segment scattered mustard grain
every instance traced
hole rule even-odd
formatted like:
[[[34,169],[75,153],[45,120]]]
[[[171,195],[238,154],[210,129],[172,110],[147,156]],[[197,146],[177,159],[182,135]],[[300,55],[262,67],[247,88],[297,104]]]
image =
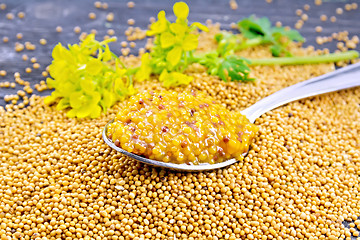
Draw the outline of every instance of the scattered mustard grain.
[[[129,1],[128,3],[127,1],[127,7],[130,8],[134,8],[135,7],[135,3],[133,1]]]
[[[107,14],[106,17],[106,21],[112,22],[114,19],[114,14],[111,12]]]

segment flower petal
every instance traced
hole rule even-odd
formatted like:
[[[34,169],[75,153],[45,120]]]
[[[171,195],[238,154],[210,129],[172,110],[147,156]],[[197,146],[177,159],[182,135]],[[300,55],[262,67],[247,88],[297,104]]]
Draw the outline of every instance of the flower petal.
[[[188,85],[193,79],[193,77],[191,76],[186,75],[182,73],[176,72],[172,72],[168,73],[165,69],[160,75],[159,81],[162,82],[162,85],[167,88],[174,87],[181,85]]]
[[[198,45],[198,37],[194,34],[190,34],[188,35],[184,38],[184,40],[182,46],[183,50],[188,51],[190,51],[196,49]]]
[[[175,36],[172,34],[168,32],[165,32],[161,34],[160,39],[160,43],[162,48],[167,48],[172,46],[173,44],[174,46],[175,40]]]
[[[176,23],[172,23],[171,25],[170,23],[170,29],[174,34],[178,36],[179,35],[184,35],[186,31],[188,28],[187,24]]]
[[[196,27],[201,30],[207,32],[209,31],[208,27],[198,22],[194,22],[192,25],[191,23],[191,27],[195,26]]]
[[[184,2],[178,2],[174,4],[173,9],[175,16],[180,19],[187,19],[189,13],[189,9],[188,5]]]
[[[150,57],[149,53],[144,53],[141,57],[141,65],[138,71],[136,72],[135,77],[137,81],[141,81],[148,80],[152,71],[152,69],[150,65]]]
[[[103,68],[103,64],[102,63],[99,59],[96,58],[92,58],[86,65],[86,70],[89,74],[94,75],[98,75]]]
[[[77,109],[81,107],[84,101],[85,96],[84,96],[82,92],[76,91],[78,92],[73,92],[70,96],[69,98],[70,106],[75,109]]]
[[[164,12],[163,10],[158,13],[158,21],[155,22],[151,24],[150,29],[145,33],[149,36],[152,36],[163,32],[167,29],[168,23],[167,18],[166,20],[165,10]]]
[[[174,47],[170,52],[168,52],[166,59],[172,66],[176,66],[180,61],[182,53],[182,48],[178,46]]]
[[[62,98],[59,102],[56,107],[57,110],[62,110],[67,108],[70,107],[69,100],[66,98]]]

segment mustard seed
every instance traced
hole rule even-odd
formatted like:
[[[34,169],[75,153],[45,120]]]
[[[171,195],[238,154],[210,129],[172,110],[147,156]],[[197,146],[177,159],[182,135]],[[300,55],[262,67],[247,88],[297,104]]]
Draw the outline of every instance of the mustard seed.
[[[237,0],[230,0],[229,3],[231,9],[233,10],[237,10],[238,9],[238,5],[236,1]]]
[[[298,9],[295,11],[296,15],[301,16],[303,12],[301,9]]]
[[[94,5],[96,8],[101,8],[102,4],[100,1],[96,1],[95,0]]]
[[[60,33],[61,31],[62,33],[63,29],[61,26],[57,26],[55,30],[56,30],[56,32]]]
[[[315,31],[319,33],[323,31],[323,28],[320,26],[316,26],[315,29]]]
[[[46,45],[47,44],[47,40],[43,38],[42,37],[39,41],[40,44],[42,45]]]
[[[303,21],[307,21],[308,19],[308,15],[307,14],[303,14],[302,13],[301,18]]]
[[[101,8],[106,9],[104,10],[108,9],[108,3],[104,2],[101,4]]]
[[[92,12],[91,11],[88,15],[89,19],[93,20],[96,19],[96,14]]]
[[[150,23],[154,23],[156,21],[155,17],[150,17],[149,20]]]
[[[128,25],[134,25],[135,24],[135,20],[133,19],[128,19],[127,22]]]
[[[114,19],[114,14],[111,12],[107,14],[106,17],[106,21],[112,22]]]
[[[136,43],[134,42],[130,42],[129,46],[132,48],[135,48],[136,47]]]
[[[0,108],[0,215],[0,234],[2,238],[33,239],[111,239],[115,240],[132,239],[342,239],[348,239],[357,234],[355,230],[346,230],[342,223],[345,219],[359,221],[355,218],[360,215],[359,168],[357,163],[360,156],[356,129],[359,117],[360,88],[352,88],[294,102],[268,112],[255,121],[260,130],[248,154],[243,160],[225,168],[202,173],[184,173],[155,168],[135,161],[108,147],[101,138],[103,127],[124,105],[121,101],[97,119],[68,119],[64,111],[56,111],[56,105],[45,105],[43,97],[34,95],[27,97],[34,90],[26,83],[23,97],[16,94],[3,96],[8,105]],[[173,88],[177,92],[196,90],[207,94],[230,110],[239,112],[264,97],[282,88],[334,70],[334,63],[302,66],[263,66],[251,67],[253,75],[261,84],[241,84],[221,81],[216,77],[207,74],[206,69],[192,64],[186,71],[195,78],[188,86]],[[208,33],[200,33],[199,40],[199,49],[216,49],[213,38],[219,31],[218,25],[211,25]],[[165,90],[151,75],[151,81],[135,82],[135,87],[141,92],[146,91]],[[289,43],[292,53],[297,56],[324,54],[311,47],[305,48]],[[268,49],[259,48],[242,50],[239,54],[245,57],[268,57]],[[120,57],[127,66],[138,66],[139,56]],[[334,38],[355,40],[346,31],[334,34]],[[45,90],[45,81],[37,85],[38,90]],[[10,82],[0,82],[1,87],[10,87]],[[20,74],[14,74],[16,84],[20,79]]]
[[[6,16],[7,19],[10,20],[14,19],[14,14],[12,13],[7,13]]]
[[[115,31],[112,29],[108,29],[107,32],[107,34],[111,36],[115,34]]]
[[[132,1],[130,1],[127,3],[127,7],[130,8],[134,8],[135,7],[135,3]]]
[[[21,33],[17,33],[16,36],[17,40],[18,38],[19,40],[23,38],[23,34]]]
[[[15,45],[15,50],[16,52],[20,52],[24,50],[24,48],[25,48],[23,44],[16,42]]]
[[[81,32],[81,28],[79,26],[75,26],[74,28],[74,32],[77,34],[79,34]]]
[[[25,17],[25,13],[23,12],[18,12],[17,16],[19,17],[17,18],[23,19]]]
[[[28,59],[28,56],[25,54],[22,55],[22,60],[25,61],[29,60]]]
[[[39,69],[40,68],[40,64],[38,63],[34,63],[33,66],[34,69]]]
[[[336,14],[340,14],[339,15],[343,14],[343,9],[341,8],[336,8]]]

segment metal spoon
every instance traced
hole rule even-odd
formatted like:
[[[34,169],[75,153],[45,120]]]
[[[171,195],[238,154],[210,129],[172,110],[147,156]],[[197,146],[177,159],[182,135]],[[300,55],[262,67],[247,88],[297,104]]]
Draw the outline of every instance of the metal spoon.
[[[263,99],[241,112],[243,114],[248,118],[250,122],[254,123],[256,119],[266,112],[293,101],[313,96],[344,89],[360,86],[360,62],[323,75],[301,82],[276,92]],[[146,158],[126,151],[116,146],[107,136],[107,128],[110,122],[105,127],[103,131],[103,139],[110,147],[138,161],[155,166],[182,171],[201,171],[222,168],[238,161],[235,159],[231,159],[215,164],[205,164],[193,165],[183,164],[167,163]]]

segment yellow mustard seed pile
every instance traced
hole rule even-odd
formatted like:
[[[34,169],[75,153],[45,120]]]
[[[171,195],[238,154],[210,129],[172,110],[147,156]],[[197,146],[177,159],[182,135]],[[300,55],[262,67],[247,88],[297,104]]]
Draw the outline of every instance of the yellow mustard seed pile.
[[[264,114],[256,123],[259,127],[259,132],[255,138],[249,153],[243,160],[223,169],[197,173],[182,173],[154,168],[137,162],[113,150],[104,143],[101,137],[103,128],[124,106],[122,102],[96,120],[79,120],[66,118],[65,113],[57,111],[55,107],[43,105],[43,98],[34,96],[29,98],[30,106],[26,108],[0,109],[0,239],[72,240],[174,239],[205,240],[236,239],[349,239],[357,234],[360,222],[355,221],[351,230],[344,227],[343,220],[355,220],[360,214],[360,89],[359,87],[297,101]],[[186,88],[206,92],[229,109],[238,110],[244,109],[260,99],[284,87],[333,70],[332,64],[321,65],[252,67],[252,73],[258,80],[254,83],[226,83],[204,73],[204,69],[195,65],[187,72],[194,77],[194,82]],[[210,40],[219,29],[211,28],[210,33],[202,34],[200,41],[201,48],[213,49],[217,46]],[[239,52],[245,57],[268,57],[269,51],[264,47]],[[291,46],[291,51],[297,55],[317,55],[318,51]],[[161,90],[158,83],[150,81],[138,84],[139,89]],[[127,62],[138,60],[128,57]],[[175,90],[182,92],[184,87]]]
[[[143,92],[131,97],[117,114],[113,123],[109,124],[107,135],[119,147],[127,151],[156,160],[181,164],[218,163],[231,158],[242,159],[242,154],[247,152],[251,143],[257,131],[257,127],[248,121],[247,117],[236,111],[230,111],[225,107],[203,93],[192,91],[177,92],[171,91],[164,91],[160,92]]]

